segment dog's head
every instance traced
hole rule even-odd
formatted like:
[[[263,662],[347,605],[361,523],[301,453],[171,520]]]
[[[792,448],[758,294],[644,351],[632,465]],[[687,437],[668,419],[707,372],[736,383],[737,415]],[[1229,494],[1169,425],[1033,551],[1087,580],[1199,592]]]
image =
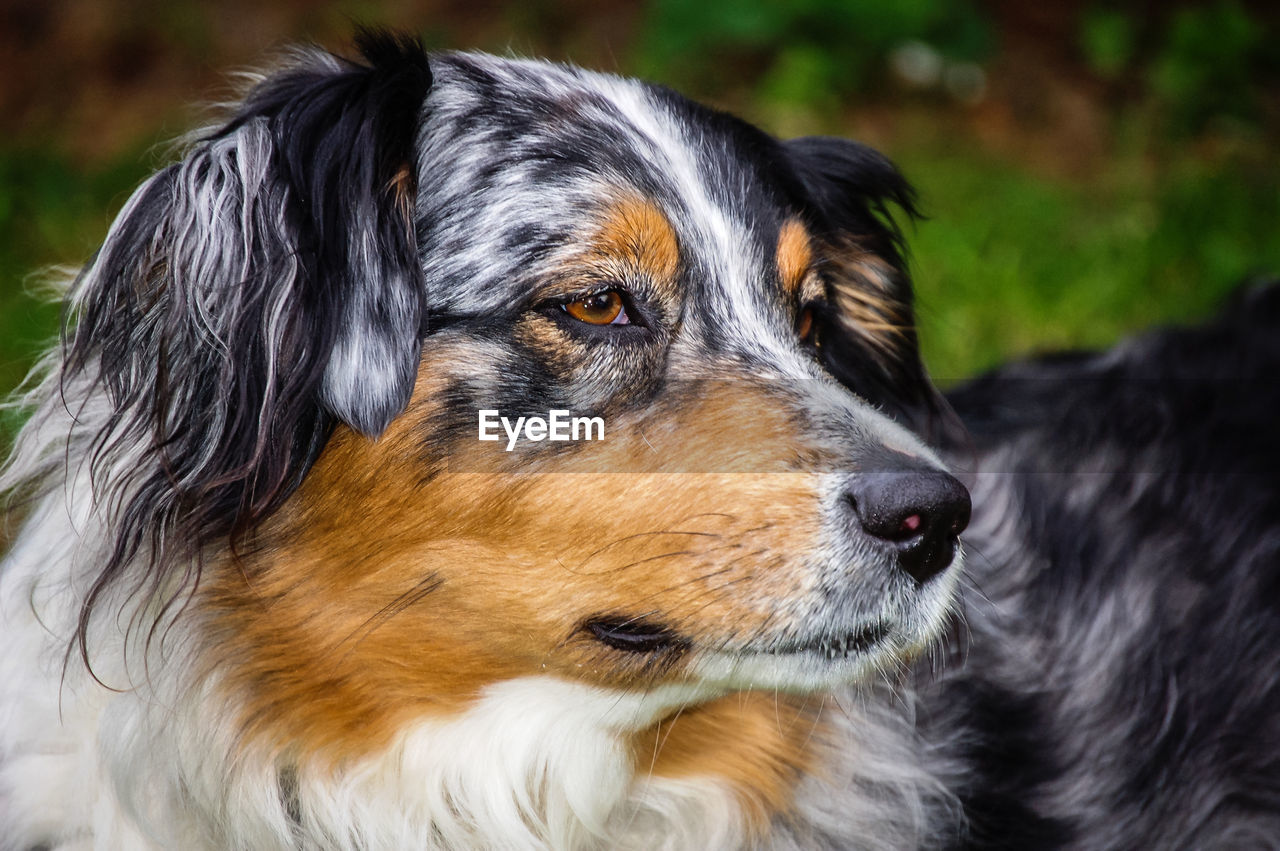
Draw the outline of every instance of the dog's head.
[[[659,87],[545,63],[451,54],[425,57],[413,43],[366,35],[361,63],[311,53],[258,83],[232,118],[134,195],[80,284],[67,381],[83,372],[106,386],[112,406],[96,436],[101,458],[120,446],[129,466],[105,469],[117,547],[97,583],[99,593],[143,561],[155,589],[172,588],[175,567],[202,556],[203,575],[188,609],[224,682],[245,696],[246,724],[284,725],[285,736],[365,737],[415,718],[457,713],[496,682],[540,675],[685,701],[742,689],[825,689],[893,666],[933,636],[949,603],[969,497],[910,428],[929,420],[935,399],[917,353],[908,280],[886,204],[911,209],[910,189],[884,157],[858,144],[824,137],[783,141]],[[499,420],[551,416],[599,418],[593,440],[510,439]],[[484,410],[499,440],[479,439]]]

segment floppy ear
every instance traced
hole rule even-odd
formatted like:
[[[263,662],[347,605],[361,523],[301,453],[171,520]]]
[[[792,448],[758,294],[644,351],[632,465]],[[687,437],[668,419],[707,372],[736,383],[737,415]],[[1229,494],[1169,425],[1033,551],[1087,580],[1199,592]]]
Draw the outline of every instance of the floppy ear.
[[[409,401],[417,368],[424,297],[415,235],[416,141],[431,76],[426,55],[415,40],[364,31],[356,40],[364,61],[348,61],[317,50],[298,55],[289,67],[259,81],[225,125],[196,141],[183,160],[156,174],[134,194],[118,217],[97,256],[77,282],[69,308],[74,325],[62,373],[66,398],[84,397],[84,381],[103,387],[111,409],[96,427],[95,481],[106,486],[117,516],[118,545],[103,578],[122,566],[146,539],[159,542],[162,529],[194,547],[211,536],[248,528],[279,506],[300,480],[338,420],[368,435],[378,435]],[[110,470],[106,458],[129,458],[129,463]]]
[[[891,204],[915,218],[914,192],[892,163],[877,151],[849,140],[830,137],[804,137],[783,143],[789,162],[804,190],[807,218],[815,233],[831,311],[826,320],[829,327],[820,330],[824,360],[834,375],[857,393],[881,405],[919,430],[928,431],[942,399],[926,375],[920,356],[914,318],[912,289],[904,258],[901,232],[892,215]]]

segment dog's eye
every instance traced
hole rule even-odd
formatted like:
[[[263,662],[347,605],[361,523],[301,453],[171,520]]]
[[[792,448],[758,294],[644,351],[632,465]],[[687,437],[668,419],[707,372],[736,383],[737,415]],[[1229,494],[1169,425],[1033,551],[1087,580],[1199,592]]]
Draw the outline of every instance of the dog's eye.
[[[818,329],[818,324],[815,319],[815,313],[813,307],[806,307],[801,312],[797,321],[796,328],[797,335],[804,343],[816,347],[820,345]]]
[[[594,325],[621,325],[630,324],[631,320],[626,310],[623,297],[617,290],[608,290],[563,304],[562,309],[571,317],[582,322]]]

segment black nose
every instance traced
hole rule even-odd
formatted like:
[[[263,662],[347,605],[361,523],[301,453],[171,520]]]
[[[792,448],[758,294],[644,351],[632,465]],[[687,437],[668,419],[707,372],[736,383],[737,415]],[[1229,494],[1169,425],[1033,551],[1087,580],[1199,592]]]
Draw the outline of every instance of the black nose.
[[[941,470],[911,470],[885,471],[858,474],[851,482],[847,494],[863,530],[872,537],[889,542],[896,548],[899,567],[922,585],[946,568],[953,559],[959,535],[969,523],[971,505],[968,490],[957,480]]]

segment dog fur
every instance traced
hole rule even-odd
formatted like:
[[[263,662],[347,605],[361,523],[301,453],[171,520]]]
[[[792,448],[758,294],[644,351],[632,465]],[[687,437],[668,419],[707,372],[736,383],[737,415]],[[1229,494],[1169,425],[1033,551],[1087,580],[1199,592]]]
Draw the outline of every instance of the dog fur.
[[[1276,482],[1277,291],[1257,291],[1213,326],[1146,337],[1109,352],[1008,367],[950,396],[967,430],[956,429],[918,359],[908,283],[888,205],[912,211],[911,190],[884,157],[848,141],[812,138],[783,142],[659,87],[549,63],[423,51],[412,40],[365,32],[356,62],[307,49],[258,79],[230,115],[135,192],[70,291],[68,336],[21,402],[32,410],[0,482],[22,522],[0,572],[0,849],[118,849],[1262,847],[1280,835]],[[861,532],[854,492],[873,475],[943,477],[944,461],[972,490],[975,514],[960,556],[929,554],[927,575],[907,576],[902,548]],[[600,443],[501,447],[476,441],[477,410],[529,413],[561,408],[604,417],[610,432]],[[581,320],[602,304],[616,311],[607,322]]]

